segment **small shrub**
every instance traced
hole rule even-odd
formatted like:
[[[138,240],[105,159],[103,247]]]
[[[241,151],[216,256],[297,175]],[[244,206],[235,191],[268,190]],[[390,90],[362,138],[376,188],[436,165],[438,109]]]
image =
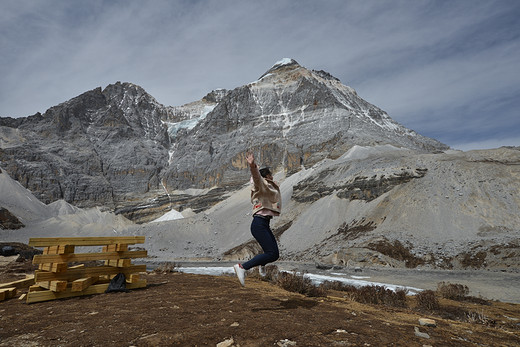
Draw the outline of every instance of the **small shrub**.
[[[434,291],[430,290],[425,290],[416,294],[415,297],[417,301],[417,304],[418,308],[430,311],[434,311],[439,310],[440,307],[439,302],[436,296]]]
[[[382,286],[364,286],[359,289],[356,301],[363,303],[366,303],[380,305],[384,305],[396,307],[406,307],[406,290],[399,289],[395,292]]]
[[[313,286],[311,288],[310,286],[305,294],[305,295],[311,297],[326,297],[327,295],[327,290],[324,288],[320,286],[311,285]]]
[[[392,258],[400,261],[404,261],[407,268],[414,268],[425,263],[424,259],[418,257],[412,254],[409,249],[404,246],[400,241],[396,240],[392,243],[385,239],[376,243],[372,243],[368,245],[368,248],[374,250]]]
[[[408,290],[402,288],[398,288],[395,292],[395,295],[392,296],[391,306],[396,307],[407,307],[407,303],[406,299],[408,292]]]
[[[460,284],[454,284],[443,282],[439,282],[437,288],[437,292],[441,297],[452,300],[462,300],[466,297],[469,292],[468,286]]]
[[[278,276],[277,282],[279,286],[288,291],[304,294],[307,286],[312,285],[310,279],[306,278],[302,275],[299,275],[295,272],[291,273],[285,272],[281,272]]]
[[[318,296],[326,296],[326,289],[316,287],[309,278],[305,277],[304,274],[297,274],[296,272],[290,273],[284,272],[280,272],[277,277],[277,285],[284,289],[292,292],[296,292],[304,295],[317,297]]]
[[[466,285],[458,284],[454,284],[443,282],[439,282],[437,288],[437,292],[441,297],[452,300],[460,301],[464,301],[471,302],[482,305],[490,305],[489,301],[483,298],[468,296],[469,289]]]
[[[284,272],[280,272],[276,265],[267,265],[265,268],[265,276],[260,275],[258,267],[254,268],[247,276],[271,283],[280,287],[288,291],[299,293],[311,297],[324,297],[328,294],[326,288],[314,285],[310,279],[304,276],[304,274],[299,274],[294,271],[292,273]]]
[[[492,319],[484,314],[483,311],[477,312],[472,311],[468,311],[465,317],[465,321],[472,323],[485,325],[489,326],[493,326],[497,323]]]
[[[320,285],[326,289],[347,292],[353,292],[357,290],[356,286],[349,285],[339,281],[325,281]]]
[[[175,263],[168,262],[166,263],[161,263],[158,267],[153,270],[156,273],[162,273],[162,274],[166,273],[170,273],[177,272],[176,267],[177,269],[177,264]]]
[[[467,317],[469,313],[464,307],[459,306],[443,305],[437,310],[436,309],[436,314],[444,319],[447,319],[461,321],[467,321]]]
[[[277,266],[275,265],[269,265],[265,266],[265,276],[261,276],[259,272],[259,267],[254,267],[256,268],[251,269],[247,276],[251,278],[253,278],[272,283],[276,285],[279,274],[280,273]]]
[[[490,301],[484,298],[471,296],[466,296],[464,299],[464,301],[471,302],[476,304],[485,305],[489,306],[492,303]]]
[[[322,284],[325,289],[340,291],[348,293],[348,297],[355,301],[362,303],[378,305],[383,305],[395,307],[406,307],[406,297],[407,291],[404,289],[397,289],[395,292],[382,286],[369,286],[357,287],[339,282],[340,281],[327,281]]]
[[[275,265],[269,265],[265,266],[265,273],[266,273],[264,277],[262,277],[262,280],[270,282],[276,282],[278,278],[280,271],[279,271],[277,266]]]
[[[488,254],[484,251],[480,251],[475,254],[465,253],[461,254],[462,258],[461,261],[461,265],[465,268],[471,267],[472,268],[481,268],[485,264],[485,260]]]

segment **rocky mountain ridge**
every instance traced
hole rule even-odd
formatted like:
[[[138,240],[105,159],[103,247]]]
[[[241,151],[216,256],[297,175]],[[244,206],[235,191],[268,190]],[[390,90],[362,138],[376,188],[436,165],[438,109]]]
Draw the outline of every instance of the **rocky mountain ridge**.
[[[18,119],[0,118],[0,165],[46,204],[61,199],[81,207],[102,206],[140,222],[151,220],[172,208],[200,211],[225,198],[228,193],[241,187],[248,178],[244,153],[253,150],[261,162],[291,174],[327,158],[337,158],[355,145],[392,145],[427,152],[441,151],[449,148],[435,140],[424,137],[395,122],[383,111],[360,98],[355,91],[324,71],[310,71],[291,59],[284,59],[273,66],[256,81],[230,91],[220,90],[212,91],[199,101],[178,107],[163,106],[140,87],[130,83],[116,83],[103,89],[97,88],[49,109],[45,113]],[[201,194],[183,194],[186,189],[198,189]]]
[[[275,168],[282,168],[290,173],[298,171],[304,166],[310,166],[327,157],[338,157],[354,145],[390,144],[427,152],[444,150],[449,148],[435,140],[424,137],[406,128],[394,121],[383,111],[360,98],[352,88],[343,85],[335,78],[324,72],[316,72],[305,69],[293,60],[286,60],[276,64],[256,81],[230,91],[194,129],[188,136],[173,144],[172,165],[165,174],[167,184],[186,189],[194,185],[207,188],[216,184],[231,186],[244,181],[245,161],[242,153],[248,150],[256,151],[260,161]],[[196,167],[196,171],[183,169]]]

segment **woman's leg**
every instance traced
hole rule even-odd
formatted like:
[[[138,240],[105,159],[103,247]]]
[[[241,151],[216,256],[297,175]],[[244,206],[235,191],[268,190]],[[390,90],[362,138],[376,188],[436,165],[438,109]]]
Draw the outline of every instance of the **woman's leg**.
[[[269,224],[269,220],[259,217],[254,217],[251,226],[251,232],[253,236],[257,241],[260,245],[264,253],[256,255],[256,256],[247,262],[242,264],[242,267],[246,270],[259,265],[265,265],[268,263],[276,261],[279,257],[279,251],[277,243],[275,238],[270,228]]]

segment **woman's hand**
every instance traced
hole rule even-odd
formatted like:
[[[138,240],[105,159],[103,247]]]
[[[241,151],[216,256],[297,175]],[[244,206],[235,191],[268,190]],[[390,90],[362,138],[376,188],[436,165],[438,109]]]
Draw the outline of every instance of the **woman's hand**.
[[[255,164],[254,157],[253,153],[246,153],[246,159],[250,166],[256,165]]]

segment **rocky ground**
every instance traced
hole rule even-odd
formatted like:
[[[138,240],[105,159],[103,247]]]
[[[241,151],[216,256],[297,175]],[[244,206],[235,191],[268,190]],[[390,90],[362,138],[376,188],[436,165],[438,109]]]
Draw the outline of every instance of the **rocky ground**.
[[[240,287],[235,277],[182,274],[175,272],[152,273],[144,275],[148,282],[148,288],[122,293],[104,294],[38,303],[29,305],[15,298],[0,303],[0,346],[144,346],[171,345],[194,346],[198,345],[227,346],[379,346],[384,345],[429,346],[516,346],[520,344],[520,305],[495,301],[457,301],[440,299],[440,309],[430,311],[418,308],[417,297],[406,297],[406,308],[360,303],[344,292],[329,290],[326,297],[310,297],[285,290],[272,283],[250,276],[245,288]],[[31,262],[15,262],[0,265],[0,283],[20,278],[33,269]],[[418,321],[423,318],[434,319],[436,327],[421,326]]]

